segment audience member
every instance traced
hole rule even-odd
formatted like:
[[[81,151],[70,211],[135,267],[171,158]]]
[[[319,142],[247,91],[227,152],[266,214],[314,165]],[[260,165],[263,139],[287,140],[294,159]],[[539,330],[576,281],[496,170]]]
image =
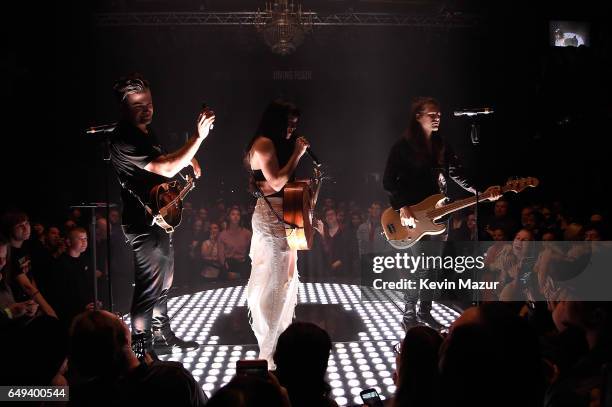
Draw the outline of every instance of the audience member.
[[[274,378],[272,374],[269,374],[268,379],[252,376],[239,376],[235,377],[226,385],[221,388],[214,394],[206,405],[208,407],[258,407],[262,406],[271,407],[292,407],[286,394],[286,390],[282,388]]]
[[[397,388],[393,400],[393,407],[406,407],[410,406],[429,407],[440,406],[440,375],[438,369],[438,356],[442,342],[442,338],[436,330],[426,326],[416,326],[408,329],[399,349],[395,349],[396,357],[396,371],[394,377]]]
[[[541,357],[537,337],[526,322],[512,313],[505,303],[489,303],[468,309],[454,323],[442,346],[440,357],[441,389],[441,405],[447,407],[461,406],[480,407],[488,407],[494,405],[498,407],[538,407],[542,405],[544,387],[545,383],[541,365]]]
[[[223,267],[219,260],[218,245],[218,239],[220,232],[220,228],[218,224],[213,222],[214,223],[210,223],[210,235],[209,239],[203,242],[201,246],[201,250],[202,268],[199,275],[208,280],[212,280],[217,279],[220,275]]]
[[[104,311],[87,311],[75,317],[70,332],[69,364],[70,376],[69,375],[71,404],[79,406],[106,406],[113,405],[122,406],[153,405],[182,406],[203,406],[207,399],[201,388],[190,373],[178,362],[153,361],[149,356],[145,362],[140,362],[132,351],[130,331],[126,324],[114,314]]]
[[[40,306],[40,310],[49,316],[57,318],[55,310],[51,307],[38,287],[31,271],[32,263],[32,256],[27,242],[30,237],[30,226],[28,216],[23,212],[15,211],[6,213],[2,218],[2,231],[6,234],[10,241],[11,247],[11,255],[9,267],[7,275],[7,281],[17,302],[21,302],[29,300],[33,300]]]
[[[311,323],[305,322],[294,322],[279,336],[274,356],[274,361],[277,369],[274,373],[283,387],[287,389],[292,407],[336,407],[337,405],[330,396],[331,388],[325,380],[325,375],[332,346],[330,338],[326,331]]]
[[[227,278],[231,280],[240,278],[243,279],[248,279],[250,272],[250,262],[248,258],[249,254],[250,242],[252,234],[249,230],[241,226],[241,214],[239,208],[232,208],[229,213],[228,218],[228,225],[227,229],[221,232],[218,239],[218,248],[219,262],[224,266],[227,273]]]
[[[67,251],[59,258],[56,285],[53,290],[53,297],[56,302],[53,305],[67,330],[74,317],[87,309],[94,310],[94,276],[92,271],[90,262],[84,255],[88,246],[88,239],[87,232],[82,227],[74,227],[68,234],[66,239],[67,243]]]

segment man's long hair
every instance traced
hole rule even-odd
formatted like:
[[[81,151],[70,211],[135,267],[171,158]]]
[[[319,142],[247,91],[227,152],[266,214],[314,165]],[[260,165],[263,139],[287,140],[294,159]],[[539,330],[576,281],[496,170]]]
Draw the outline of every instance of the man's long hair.
[[[425,112],[425,107],[430,104],[440,110],[440,103],[436,98],[429,97],[417,97],[411,102],[410,116],[408,126],[403,135],[414,147],[420,157],[431,159],[436,166],[444,166],[444,144],[437,131],[431,135],[431,151],[427,143],[426,136],[421,125],[417,119],[417,114],[421,114]]]

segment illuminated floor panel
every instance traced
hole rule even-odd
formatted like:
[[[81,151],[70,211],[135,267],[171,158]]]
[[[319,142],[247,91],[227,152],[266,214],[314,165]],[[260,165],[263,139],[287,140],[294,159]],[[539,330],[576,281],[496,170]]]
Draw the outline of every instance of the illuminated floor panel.
[[[400,292],[384,292],[360,287],[356,285],[329,283],[306,283],[300,285],[298,306],[296,312],[298,319],[314,322],[327,328],[317,317],[333,310],[332,317],[346,312],[346,318],[342,317],[330,324],[328,331],[332,337],[353,338],[349,340],[334,342],[328,365],[327,376],[336,402],[342,406],[362,403],[359,394],[362,389],[375,387],[383,399],[389,397],[396,390],[391,377],[396,365],[392,345],[403,338],[403,331],[400,323],[402,314],[395,304],[402,304]],[[248,324],[244,285],[202,291],[192,294],[171,298],[168,303],[171,325],[176,334],[186,340],[195,340],[201,344],[200,348],[192,352],[161,356],[162,360],[180,361],[194,376],[209,396],[234,377],[236,360],[257,358],[257,344]],[[434,302],[432,314],[440,324],[448,326],[459,316],[458,312],[444,305]],[[356,320],[352,325],[337,326],[337,320]],[[304,311],[309,309],[310,316]]]

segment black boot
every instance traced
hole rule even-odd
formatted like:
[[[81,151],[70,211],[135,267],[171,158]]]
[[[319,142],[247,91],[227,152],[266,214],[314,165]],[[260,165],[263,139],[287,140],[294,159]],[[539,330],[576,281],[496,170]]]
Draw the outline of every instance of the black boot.
[[[175,349],[181,352],[193,350],[199,348],[199,344],[195,341],[185,341],[177,337],[171,329],[168,326],[167,328],[153,329],[153,348],[159,356],[161,355],[173,353]]]
[[[432,305],[431,302],[421,301],[417,315],[420,322],[436,330],[443,328],[443,326],[437,321],[435,319],[431,314],[431,309]]]
[[[402,327],[406,333],[411,327],[418,325],[418,322],[416,314],[416,305],[414,302],[406,301],[404,305],[404,311],[402,319]]]

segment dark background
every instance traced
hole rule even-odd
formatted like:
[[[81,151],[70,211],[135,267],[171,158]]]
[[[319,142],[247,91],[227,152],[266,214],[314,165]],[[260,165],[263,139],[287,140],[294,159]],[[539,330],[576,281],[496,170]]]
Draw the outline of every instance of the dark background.
[[[604,2],[582,1],[567,5],[557,2],[419,1],[303,1],[304,8],[326,13],[351,10],[403,13],[434,13],[442,9],[476,15],[480,22],[469,28],[359,27],[318,27],[291,56],[274,56],[253,27],[96,27],[94,16],[97,12],[181,11],[254,11],[264,6],[256,1],[142,1],[82,2],[37,5],[22,2],[6,6],[2,30],[1,85],[4,100],[1,170],[5,190],[0,208],[19,207],[42,220],[65,213],[68,205],[104,199],[104,164],[98,142],[82,133],[87,126],[116,121],[116,107],[111,90],[115,78],[137,70],[150,80],[155,104],[153,128],[171,151],[181,145],[193,130],[199,107],[205,100],[217,113],[215,128],[197,155],[205,174],[191,198],[195,207],[223,196],[228,202],[248,200],[242,154],[267,103],[282,95],[299,104],[303,113],[299,131],[308,137],[332,178],[321,194],[365,203],[385,198],[380,182],[388,150],[406,126],[410,100],[417,95],[433,95],[443,103],[442,130],[481,187],[504,182],[509,176],[537,176],[542,185],[526,194],[527,199],[550,201],[560,198],[573,212],[604,208],[603,197],[609,188],[607,137],[612,116],[610,68],[612,37]],[[549,47],[549,20],[588,20],[591,24],[591,47],[577,49]],[[471,146],[466,119],[451,116],[454,108],[492,106],[496,113],[483,120],[480,146]],[[277,71],[307,71],[308,80],[278,80],[273,77]],[[118,203],[118,186],[112,173],[112,200]]]

